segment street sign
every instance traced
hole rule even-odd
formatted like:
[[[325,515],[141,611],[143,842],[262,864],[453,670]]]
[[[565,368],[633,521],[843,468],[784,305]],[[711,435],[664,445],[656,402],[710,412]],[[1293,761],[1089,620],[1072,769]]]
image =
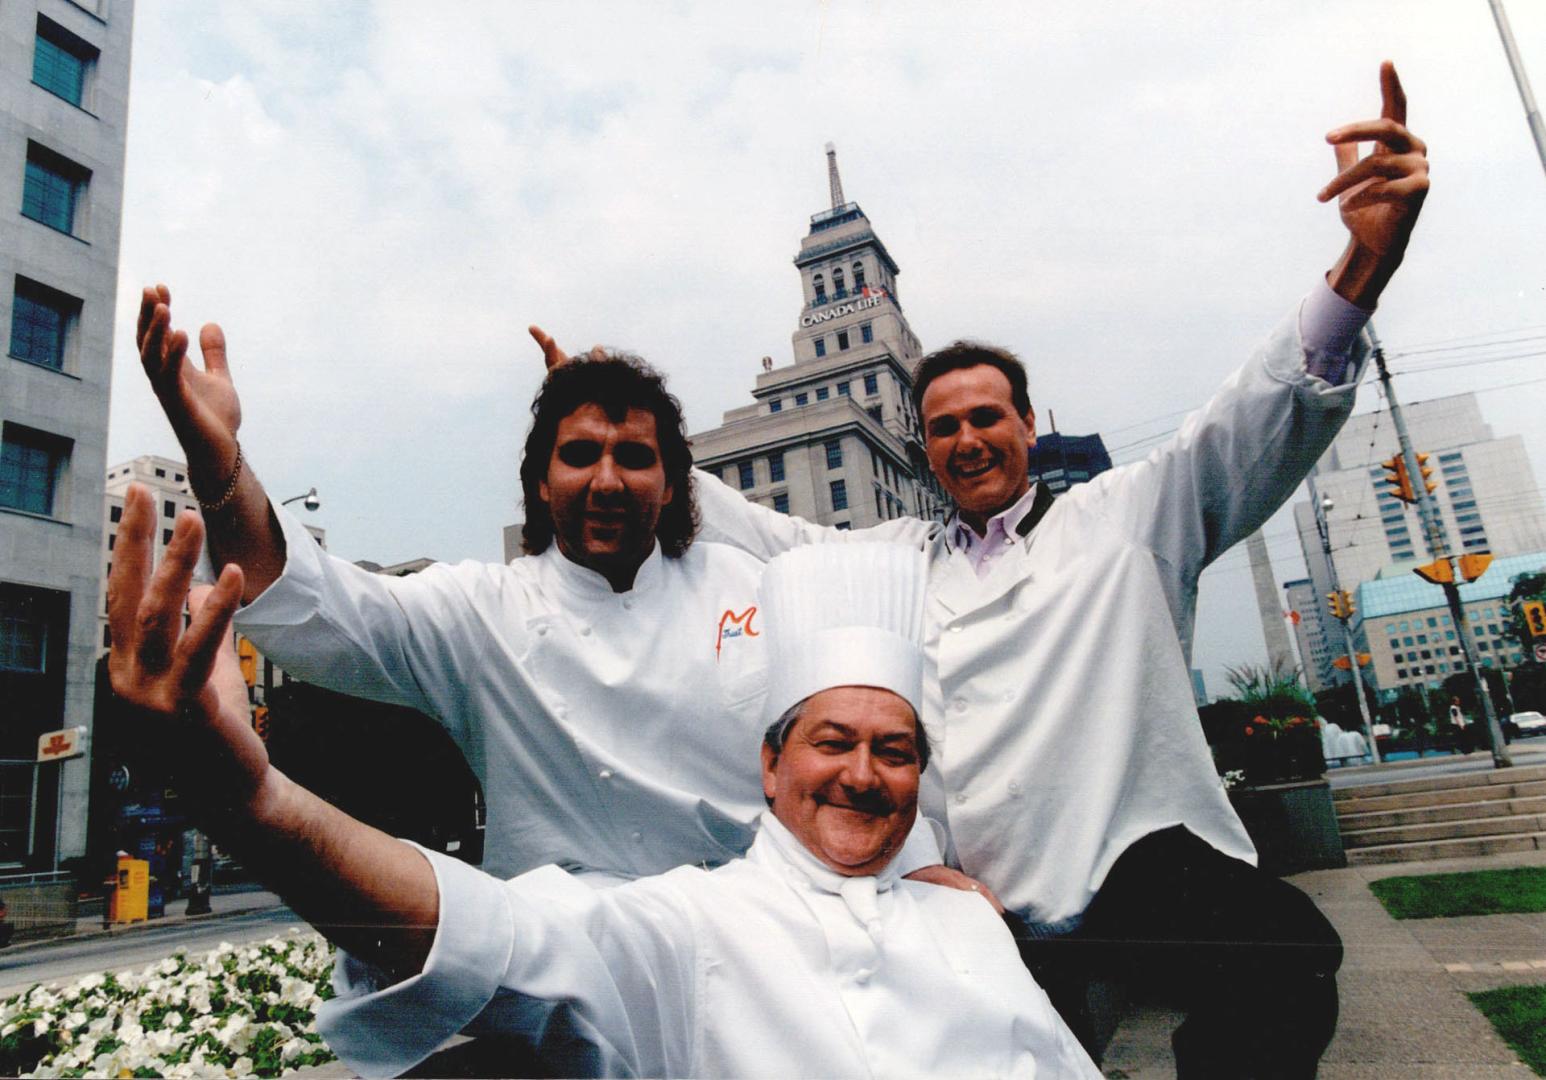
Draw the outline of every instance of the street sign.
[[[82,755],[85,750],[86,726],[78,726],[56,731],[44,733],[38,737],[37,752],[37,762],[58,761]]]
[[[1533,646],[1534,657],[1537,662],[1546,663],[1546,643],[1538,643]]]

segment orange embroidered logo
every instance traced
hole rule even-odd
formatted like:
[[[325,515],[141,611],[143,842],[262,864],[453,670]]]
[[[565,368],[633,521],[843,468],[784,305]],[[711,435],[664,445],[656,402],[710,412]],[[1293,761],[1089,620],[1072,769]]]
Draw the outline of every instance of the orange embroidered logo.
[[[752,637],[760,636],[753,626],[753,621],[758,609],[754,604],[739,614],[727,609],[723,614],[719,622],[716,644],[716,659],[720,654],[724,640],[743,636]]]

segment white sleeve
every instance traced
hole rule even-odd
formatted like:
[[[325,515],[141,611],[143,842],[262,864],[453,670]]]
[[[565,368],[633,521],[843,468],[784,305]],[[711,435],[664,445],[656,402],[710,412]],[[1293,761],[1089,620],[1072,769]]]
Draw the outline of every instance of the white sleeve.
[[[503,883],[454,859],[428,852],[440,890],[440,923],[423,971],[408,980],[381,987],[378,972],[340,953],[333,982],[338,995],[319,1010],[318,1029],[338,1056],[363,1075],[395,1074],[420,1063],[454,1034],[523,1036],[555,1075],[685,1075],[690,1071],[696,1016],[694,931],[675,888],[659,877],[599,891],[550,865]]]
[[[923,547],[936,525],[916,518],[902,517],[860,530],[842,530],[778,512],[744,498],[715,475],[695,469],[693,473],[701,518],[699,538],[736,547],[764,562],[784,551],[811,543],[849,541],[889,542]]]
[[[1351,414],[1357,383],[1368,361],[1367,342],[1360,338],[1352,347],[1352,373],[1336,386],[1307,370],[1297,310],[1276,328],[1254,358],[1230,377],[1209,402],[1185,421],[1174,439],[1141,462],[1104,474],[1064,498],[1086,500],[1168,566],[1166,586],[1181,640],[1189,643],[1197,577],[1208,563],[1256,529],[1289,498]]]
[[[470,563],[455,567],[437,564],[407,578],[384,577],[325,553],[299,521],[282,508],[273,507],[287,543],[283,574],[235,616],[235,627],[254,642],[267,658],[306,681],[343,693],[418,709],[445,721],[448,707],[488,643],[476,625],[464,582],[485,569]]]

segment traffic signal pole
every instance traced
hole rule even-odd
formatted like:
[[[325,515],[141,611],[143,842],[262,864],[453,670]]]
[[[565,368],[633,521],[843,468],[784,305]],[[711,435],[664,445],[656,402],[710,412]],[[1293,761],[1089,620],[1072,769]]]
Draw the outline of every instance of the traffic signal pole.
[[[1346,592],[1341,589],[1337,569],[1331,553],[1328,523],[1325,516],[1325,510],[1315,484],[1315,472],[1313,468],[1306,481],[1328,571],[1332,591],[1327,598],[1333,601],[1332,613],[1340,623],[1353,682],[1353,687],[1373,764],[1380,764],[1381,760],[1365,695],[1359,660],[1350,627],[1352,609]]]
[[[1447,564],[1450,570],[1440,581],[1457,635],[1465,664],[1474,679],[1477,697],[1485,717],[1494,767],[1512,767],[1492,700],[1477,660],[1477,651],[1459,593],[1453,558],[1443,523],[1428,486],[1418,455],[1412,445],[1391,381],[1380,342],[1371,320],[1366,327],[1379,377],[1397,435],[1402,458],[1424,532],[1426,546],[1435,561]]]

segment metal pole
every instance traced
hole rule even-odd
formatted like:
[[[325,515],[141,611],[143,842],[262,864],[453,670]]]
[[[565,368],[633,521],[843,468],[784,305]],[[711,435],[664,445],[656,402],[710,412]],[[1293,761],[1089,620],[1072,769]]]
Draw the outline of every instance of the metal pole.
[[[1340,620],[1346,653],[1350,663],[1350,671],[1353,681],[1353,691],[1357,702],[1373,764],[1381,764],[1381,759],[1373,729],[1373,723],[1363,691],[1363,685],[1355,646],[1348,621]],[[1331,552],[1329,528],[1315,483],[1315,474],[1313,469],[1306,480],[1333,592],[1341,592],[1338,574]]]
[[[1380,342],[1371,321],[1365,328],[1372,346],[1372,352],[1397,434],[1401,454],[1410,478],[1429,551],[1435,560],[1449,562],[1451,570],[1450,580],[1441,584],[1461,648],[1464,662],[1473,677],[1479,702],[1486,720],[1494,767],[1510,767],[1513,763],[1507,752],[1499,723],[1486,682],[1477,661],[1477,652],[1455,579],[1455,567],[1442,521],[1422,473],[1393,389]]]
[[[1490,7],[1525,110],[1528,124],[1544,169],[1546,169],[1546,125],[1536,104],[1502,4],[1502,0],[1489,0]]]

